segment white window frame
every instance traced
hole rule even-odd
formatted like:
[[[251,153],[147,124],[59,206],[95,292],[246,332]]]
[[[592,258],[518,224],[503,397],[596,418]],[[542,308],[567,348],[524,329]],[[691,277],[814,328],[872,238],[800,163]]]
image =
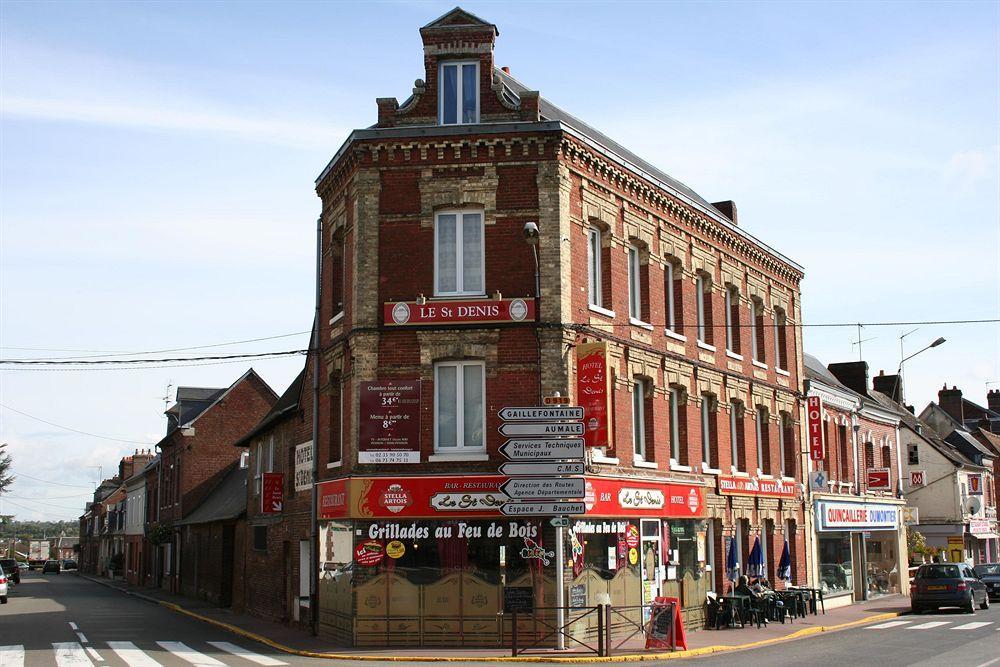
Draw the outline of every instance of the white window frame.
[[[486,400],[485,381],[486,377],[485,362],[481,360],[464,360],[439,362],[435,364],[434,369],[435,388],[434,393],[434,446],[436,454],[453,454],[486,453]],[[478,366],[481,370],[481,383],[483,435],[483,441],[481,445],[467,445],[464,441],[464,368],[468,366]],[[438,427],[441,403],[438,397],[440,368],[451,367],[456,368],[456,446],[439,447],[439,431]]]
[[[763,431],[766,425],[761,421],[766,418],[766,414],[762,408],[758,405],[755,418],[755,430],[757,449],[757,468],[759,474],[763,474]]]
[[[785,316],[785,311],[775,305],[774,312],[774,367],[777,369],[783,369],[786,367],[781,364],[781,338],[778,334],[781,327],[784,326]]]
[[[735,334],[732,314],[733,298],[735,289],[732,285],[727,285],[725,291],[725,311],[726,333],[726,347],[728,351],[735,351],[733,345]]]
[[[702,468],[711,469],[711,447],[710,424],[711,412],[710,407],[711,399],[709,395],[703,394],[701,404],[701,445]]]
[[[672,465],[678,465],[680,462],[680,455],[679,412],[679,404],[680,398],[678,389],[674,387],[669,387],[669,432],[671,459]]]
[[[731,460],[731,466],[734,471],[739,471],[739,453],[738,426],[738,409],[739,403],[735,401],[730,401],[730,428]]]
[[[479,89],[480,77],[480,62],[473,60],[450,60],[439,63],[438,72],[438,120],[440,125],[445,125],[444,116],[444,70],[448,67],[456,67],[456,123],[447,123],[448,125],[477,124],[480,119],[480,93]],[[463,90],[463,83],[462,70],[465,65],[475,65],[476,90],[475,99],[475,119],[470,123],[464,122],[462,110]]]
[[[705,300],[706,278],[699,273],[696,277],[697,335],[697,340],[702,343],[707,343],[706,337]]]
[[[759,334],[757,326],[758,309],[759,307],[757,300],[751,299],[750,304],[751,326],[751,345],[752,361],[761,362],[758,345],[758,338]]]
[[[640,378],[634,378],[633,383],[632,412],[633,430],[633,452],[636,461],[646,461],[646,450],[645,423],[646,419],[645,410],[645,399],[646,381]]]
[[[261,484],[263,469],[263,438],[256,443],[255,450],[254,473],[254,495],[256,496],[260,494],[261,490]]]
[[[628,282],[629,304],[629,315],[631,320],[642,321],[641,300],[641,259],[640,250],[637,246],[629,244],[628,247]]]
[[[787,477],[786,470],[785,441],[786,418],[784,413],[779,413],[779,426],[778,435],[779,457],[779,472],[781,477],[783,478]]]
[[[665,291],[666,328],[672,332],[677,333],[675,329],[676,325],[675,308],[674,279],[674,264],[668,260],[664,266],[665,282],[664,280]]]
[[[449,297],[454,296],[485,296],[486,292],[485,287],[486,282],[485,267],[485,221],[484,210],[477,208],[468,209],[449,209],[435,212],[434,223],[434,292],[435,296]],[[482,287],[478,290],[464,290],[464,258],[463,254],[464,242],[464,215],[475,214],[479,216],[480,226],[480,271],[482,278]],[[445,291],[440,289],[440,273],[439,254],[440,250],[439,235],[439,218],[443,215],[455,215],[455,277],[456,291]]]
[[[601,254],[602,250],[602,237],[601,230],[595,227],[590,227],[587,232],[588,254],[588,297],[589,305],[599,308],[603,308]]]

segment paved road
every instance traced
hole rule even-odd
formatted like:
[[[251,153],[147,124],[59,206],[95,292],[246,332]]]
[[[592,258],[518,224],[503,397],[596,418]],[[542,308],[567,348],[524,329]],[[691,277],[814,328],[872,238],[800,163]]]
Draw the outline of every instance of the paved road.
[[[907,615],[894,620],[857,628],[822,634],[760,648],[683,661],[693,666],[751,664],[755,665],[808,667],[858,667],[872,665],[879,667],[915,666],[1000,667],[1000,603],[994,603],[988,611],[978,611],[973,615],[951,610],[916,616]]]
[[[286,654],[151,603],[70,574],[48,575],[29,573],[11,595],[9,604],[0,606],[0,667],[283,667],[397,667],[406,663],[340,661],[304,658]],[[987,612],[979,611],[974,615],[946,612],[916,617],[910,616],[872,626],[820,635],[752,650],[666,663],[670,665],[754,665],[865,666],[952,665],[963,667],[1000,667],[1000,603]],[[448,663],[455,667],[464,664],[482,667],[483,663]]]

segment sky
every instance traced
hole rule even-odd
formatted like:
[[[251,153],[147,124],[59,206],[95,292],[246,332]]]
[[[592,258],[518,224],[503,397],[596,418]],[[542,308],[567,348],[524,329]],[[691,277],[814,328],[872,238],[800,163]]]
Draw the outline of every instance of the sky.
[[[24,358],[172,349],[278,336],[269,340],[194,350],[181,355],[296,350],[306,347],[313,306],[315,221],[321,208],[312,183],[350,131],[376,122],[375,97],[405,98],[423,71],[419,27],[455,6],[438,2],[5,2],[0,10],[0,357]],[[681,3],[469,2],[462,6],[499,26],[495,58],[525,84],[619,141],[711,200],[735,199],[741,226],[804,266],[803,317],[806,324],[1000,318],[1000,4],[993,2]],[[19,476],[0,509],[21,519],[75,519],[101,476],[110,477],[121,456],[155,444],[165,431],[164,403],[177,385],[226,387],[247,369],[244,362],[168,368],[0,371],[0,442],[8,443]],[[945,382],[984,404],[987,387],[1000,388],[1000,324],[864,327],[861,350],[873,373],[896,370],[902,333],[907,355],[943,335],[948,342],[906,363],[906,399],[921,409]],[[805,349],[826,363],[858,359],[858,328],[805,328]],[[302,357],[253,360],[252,365],[280,394],[302,366]]]

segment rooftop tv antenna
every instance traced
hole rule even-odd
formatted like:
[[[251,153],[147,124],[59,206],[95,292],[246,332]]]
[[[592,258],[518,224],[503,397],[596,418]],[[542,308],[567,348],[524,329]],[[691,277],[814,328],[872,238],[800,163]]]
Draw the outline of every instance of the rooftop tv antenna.
[[[857,336],[857,340],[851,341],[852,349],[856,344],[858,351],[859,361],[863,361],[862,346],[861,348],[862,343],[877,339],[877,337],[873,337],[865,339],[862,339],[862,333],[863,325],[859,323],[857,325],[858,331]]]

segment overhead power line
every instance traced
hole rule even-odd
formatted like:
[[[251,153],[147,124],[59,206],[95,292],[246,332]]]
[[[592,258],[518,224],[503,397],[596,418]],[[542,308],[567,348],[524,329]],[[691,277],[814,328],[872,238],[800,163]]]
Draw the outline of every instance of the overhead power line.
[[[145,364],[201,361],[224,360],[239,360],[257,358],[277,357],[306,354],[307,349],[285,351],[192,357],[182,357],[153,359],[149,358],[139,359],[107,359],[73,360],[14,359],[0,359],[0,364],[37,366],[77,366]]]
[[[4,404],[0,403],[0,407],[28,418],[60,429],[92,437],[113,441],[131,444],[148,445],[153,445],[154,443],[124,439],[92,433],[58,424],[38,417],[14,408]]]
[[[85,488],[93,491],[94,487],[90,486],[78,485],[52,481],[36,477],[16,471],[12,473],[15,478],[23,477],[29,479],[39,482],[55,485],[74,488]]]

